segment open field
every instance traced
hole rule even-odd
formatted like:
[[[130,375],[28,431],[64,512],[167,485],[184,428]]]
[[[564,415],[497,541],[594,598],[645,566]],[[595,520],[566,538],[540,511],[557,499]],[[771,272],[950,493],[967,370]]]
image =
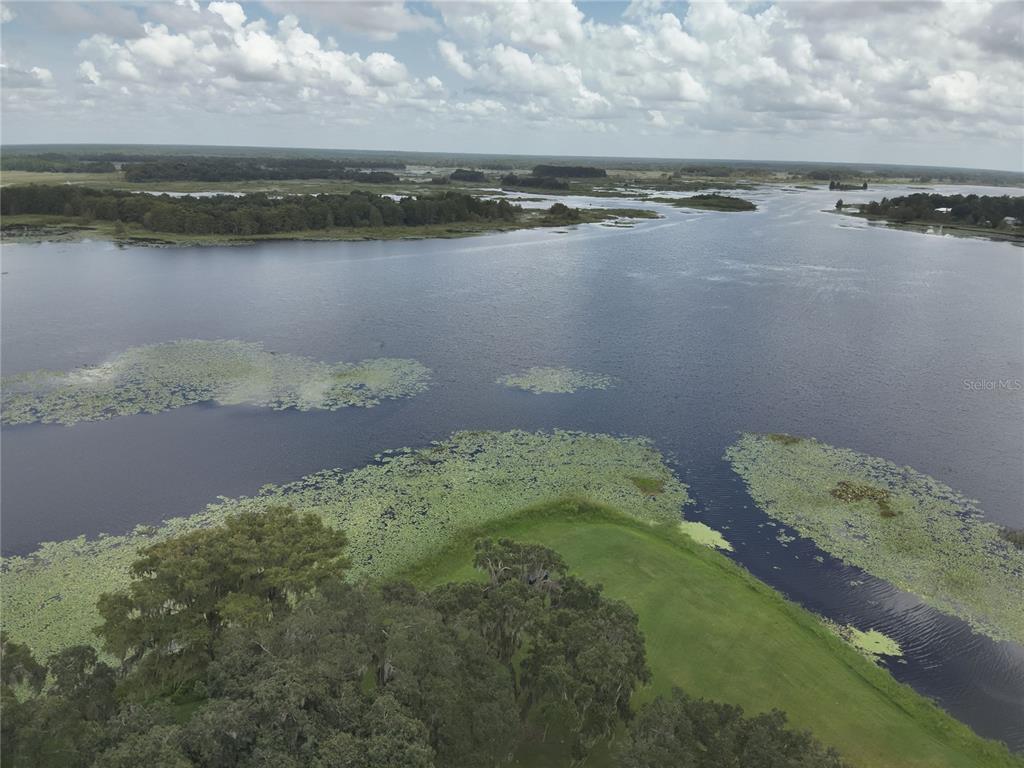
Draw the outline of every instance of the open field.
[[[811,729],[820,740],[835,747],[857,767],[1022,766],[1000,745],[982,739],[836,637],[818,618],[788,601],[721,555],[698,545],[669,526],[656,527],[631,520],[604,507],[567,502],[542,504],[511,518],[492,523],[476,533],[545,544],[562,554],[577,576],[603,584],[607,595],[628,602],[639,613],[654,684],[639,693],[637,704],[678,685],[693,694],[737,704],[752,713],[777,707],[787,712],[793,725]],[[422,586],[480,577],[471,568],[473,536],[464,533],[447,551],[409,570],[405,575]],[[538,767],[569,764],[555,739],[520,757],[520,764]],[[611,765],[607,754],[597,754],[587,765]]]

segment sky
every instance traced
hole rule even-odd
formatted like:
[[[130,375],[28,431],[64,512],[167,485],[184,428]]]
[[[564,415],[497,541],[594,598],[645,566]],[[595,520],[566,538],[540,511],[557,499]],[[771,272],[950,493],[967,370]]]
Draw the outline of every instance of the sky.
[[[0,139],[5,143],[165,143],[531,154],[834,161],[915,164],[1024,170],[1024,1],[912,2],[858,0],[854,2],[595,2],[315,2],[284,0],[253,2],[179,0],[172,2],[8,2],[0,6],[2,73]]]

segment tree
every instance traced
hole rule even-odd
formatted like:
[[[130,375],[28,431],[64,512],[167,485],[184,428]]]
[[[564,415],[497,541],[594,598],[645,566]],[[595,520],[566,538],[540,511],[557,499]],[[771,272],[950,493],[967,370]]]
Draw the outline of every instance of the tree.
[[[826,749],[807,732],[787,729],[785,715],[777,710],[746,719],[740,707],[691,697],[676,687],[668,697],[659,697],[643,706],[630,726],[627,737],[618,751],[616,765],[620,768],[660,768],[667,765],[676,768],[719,768],[735,766],[746,768],[771,768],[776,765],[791,768],[844,768],[845,764],[834,750]]]
[[[261,513],[247,512],[232,518],[220,527],[196,531],[146,547],[130,570],[134,580],[126,591],[101,596],[97,607],[104,623],[97,629],[107,649],[130,666],[144,662],[155,679],[178,685],[193,680],[214,656],[216,641],[223,628],[231,624],[251,626],[287,612],[293,601],[348,567],[342,552],[346,542],[345,534],[325,527],[313,514],[298,515],[286,507],[272,507]]]
[[[631,718],[630,701],[634,689],[651,678],[646,660],[643,636],[638,629],[638,617],[626,604],[602,598],[600,586],[592,586],[570,576],[564,579],[549,611],[545,613],[534,634],[522,665],[522,686],[524,693],[524,710],[535,709],[546,724],[559,723],[575,737],[573,756],[582,760],[599,740],[609,737],[618,723]]]
[[[6,688],[23,685],[38,693],[46,681],[47,669],[35,659],[30,649],[25,645],[11,641],[6,632],[0,632],[0,684]]]
[[[841,211],[843,208],[843,201],[842,199],[838,199],[835,205],[835,209]]]

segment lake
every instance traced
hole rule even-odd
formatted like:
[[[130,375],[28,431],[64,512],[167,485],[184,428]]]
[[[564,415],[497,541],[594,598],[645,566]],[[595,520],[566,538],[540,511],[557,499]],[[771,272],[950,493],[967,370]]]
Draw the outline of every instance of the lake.
[[[730,556],[803,606],[841,622],[884,631],[905,647],[903,660],[886,663],[892,672],[980,732],[1024,751],[1024,647],[989,640],[886,584],[824,556],[803,539],[784,546],[721,456],[740,431],[790,432],[913,466],[972,498],[994,523],[1024,527],[1024,390],[987,383],[1024,379],[1024,250],[1011,244],[895,231],[826,212],[840,195],[847,203],[915,191],[889,186],[884,191],[838,192],[767,188],[740,194],[759,203],[756,213],[691,212],[650,204],[666,216],[628,229],[589,225],[570,231],[534,230],[456,240],[349,243],[265,243],[248,247],[122,248],[103,242],[3,246],[3,373],[99,363],[130,346],[187,338],[235,338],[332,362],[387,356],[416,358],[435,371],[428,393],[366,409],[302,412],[202,405],[69,427],[37,424],[3,429],[2,537],[4,554],[30,552],[40,541],[127,531],[137,524],[192,513],[218,495],[242,495],[326,467],[359,467],[383,449],[421,445],[460,429],[562,428],[649,436],[664,451],[698,503],[686,515],[722,530],[737,550]],[[613,375],[618,387],[569,395],[537,395],[498,386],[497,377],[529,367],[562,365]],[[569,203],[616,207],[637,202],[574,198]],[[971,188],[980,194],[1024,194],[1024,190]]]

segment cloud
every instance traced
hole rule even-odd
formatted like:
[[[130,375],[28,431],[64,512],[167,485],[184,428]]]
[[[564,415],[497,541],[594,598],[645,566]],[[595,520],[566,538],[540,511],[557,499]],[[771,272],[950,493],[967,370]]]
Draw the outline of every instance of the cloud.
[[[12,21],[17,17],[17,14],[6,5],[0,5],[0,23],[4,23]]]
[[[468,79],[473,77],[474,71],[472,67],[468,64],[456,45],[450,41],[446,40],[439,40],[437,44],[440,54],[447,65],[462,77]]]
[[[292,115],[305,115],[310,126],[337,124],[375,126],[378,134],[408,135],[410,145],[453,124],[485,141],[502,131],[517,136],[573,136],[640,132],[666,140],[704,136],[759,136],[796,145],[805,137],[848,137],[860,146],[938,141],[975,147],[987,142],[1021,143],[1024,105],[1024,4],[1013,2],[758,2],[711,0],[683,4],[636,0],[616,12],[571,2],[446,1],[431,5],[400,2],[331,2],[271,0],[261,3],[179,0],[174,3],[34,3],[17,5],[17,26],[48,31],[74,54],[17,45],[24,35],[7,38],[8,54],[37,62],[39,67],[4,65],[5,90],[47,94],[54,116],[74,103],[76,113],[147,115],[156,107],[168,114],[215,114],[285,125]],[[17,111],[30,101],[4,93],[4,106]],[[48,108],[41,98],[31,103],[34,111]]]
[[[207,7],[209,11],[216,14],[222,18],[227,25],[233,29],[238,30],[242,28],[246,20],[246,15],[244,10],[241,5],[235,2],[220,2],[215,0],[214,2],[210,2]]]
[[[580,42],[584,37],[583,25],[584,15],[570,0],[549,0],[545,2],[474,2],[442,2],[437,4],[447,27],[457,33],[478,42],[504,41],[529,50],[556,51]]]
[[[50,70],[39,66],[23,67],[6,62],[0,65],[0,77],[4,89],[50,89],[54,84],[54,78]]]
[[[420,112],[437,110],[444,102],[444,85],[437,76],[415,77],[393,53],[378,51],[362,54],[340,50],[305,30],[296,16],[287,15],[272,24],[263,18],[252,18],[240,4],[215,1],[197,11],[186,5],[178,10],[189,15],[180,29],[147,20],[142,26],[139,36],[122,39],[96,33],[82,40],[77,48],[82,58],[76,72],[78,81],[94,95],[105,94],[108,106],[140,111],[161,104],[167,109],[194,110],[260,116],[311,113],[349,118],[357,111],[366,119],[380,110],[409,109]]]
[[[330,2],[322,0],[318,2],[306,2],[302,0],[269,0],[262,4],[274,14],[293,15],[299,18],[350,32],[362,33],[375,40],[392,40],[402,33],[424,30],[436,30],[438,26],[435,20],[412,10],[402,1],[386,2]]]

